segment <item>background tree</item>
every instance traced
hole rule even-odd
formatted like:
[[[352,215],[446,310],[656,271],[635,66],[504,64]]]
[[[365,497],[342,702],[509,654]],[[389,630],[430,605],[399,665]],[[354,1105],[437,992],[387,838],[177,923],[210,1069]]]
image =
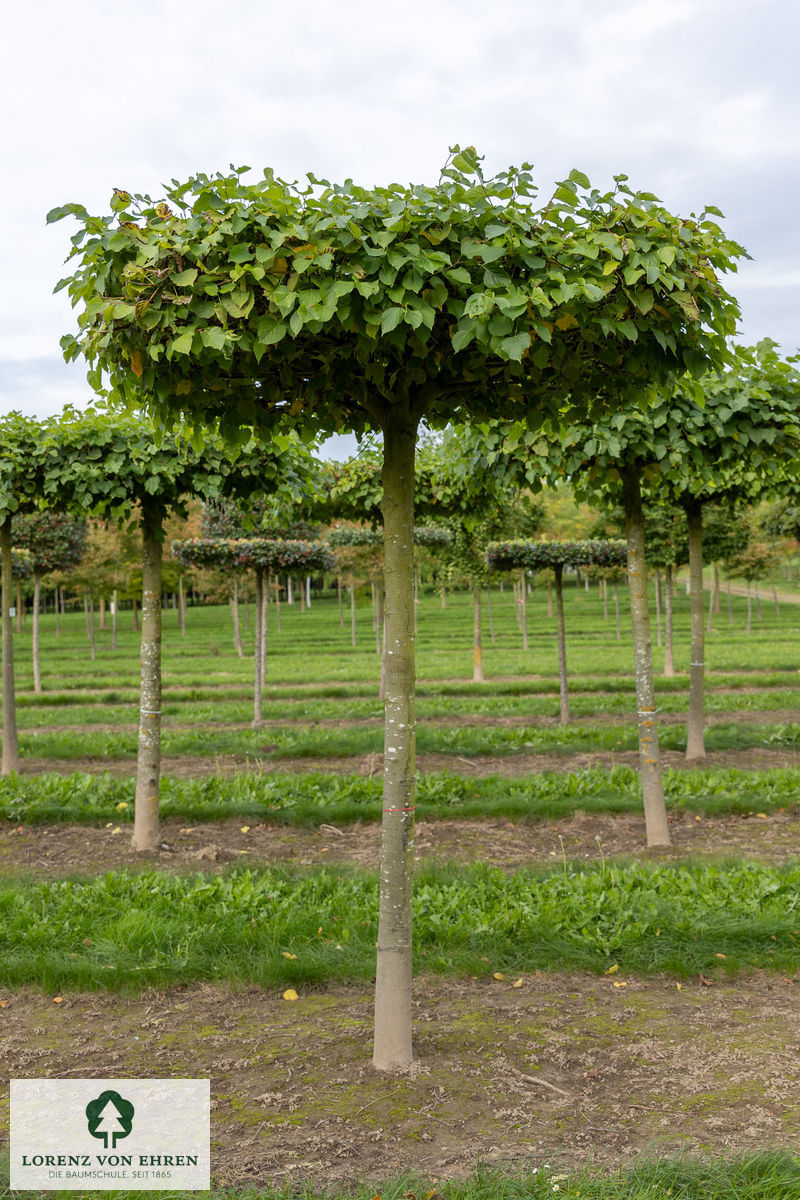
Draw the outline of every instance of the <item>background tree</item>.
[[[85,552],[87,541],[87,527],[85,521],[78,520],[66,514],[53,511],[48,512],[21,514],[12,519],[12,539],[15,545],[28,550],[31,554],[34,584],[32,615],[32,653],[34,692],[39,695],[42,691],[39,652],[39,620],[42,577],[54,571],[68,572],[79,564]]]
[[[311,434],[381,431],[387,648],[386,718],[380,904],[373,1063],[380,1069],[404,1068],[411,1060],[411,899],[415,758],[412,528],[415,448],[420,421],[439,427],[461,414],[476,419],[523,417],[534,428],[572,395],[583,416],[596,403],[620,404],[687,370],[698,372],[720,356],[738,310],[718,279],[742,252],[705,212],[688,221],[671,215],[650,193],[635,194],[620,175],[611,191],[601,192],[574,171],[539,208],[529,163],[486,179],[475,150],[453,148],[436,186],[365,188],[310,179],[310,186],[287,185],[268,170],[253,184],[243,170],[173,183],[162,202],[116,190],[108,215],[95,217],[74,203],[50,212],[49,222],[73,214],[83,227],[72,243],[73,274],[61,281],[79,310],[79,334],[61,340],[67,358],[88,357],[90,383],[122,402],[145,406],[165,423],[187,413],[195,424],[218,422],[223,435],[235,439],[254,426],[266,433],[284,420]]]

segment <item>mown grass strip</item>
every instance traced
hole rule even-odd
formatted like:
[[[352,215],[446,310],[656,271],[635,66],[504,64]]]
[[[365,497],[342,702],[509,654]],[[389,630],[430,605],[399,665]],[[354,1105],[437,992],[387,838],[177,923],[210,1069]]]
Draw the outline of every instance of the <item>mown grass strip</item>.
[[[404,1174],[377,1184],[316,1186],[298,1181],[283,1188],[264,1187],[214,1188],[207,1194],[210,1200],[374,1200],[403,1200],[408,1196],[441,1200],[554,1200],[639,1200],[796,1200],[800,1194],[800,1159],[785,1151],[771,1151],[740,1157],[658,1159],[648,1156],[635,1165],[606,1174],[593,1169],[569,1170],[558,1165],[557,1157],[546,1165],[533,1157],[525,1170],[516,1165],[512,1172],[495,1169],[479,1170],[465,1180],[445,1181]],[[143,1200],[196,1200],[197,1192],[140,1191],[136,1195]],[[81,1195],[88,1200],[125,1200],[131,1192],[82,1190]],[[55,1200],[73,1200],[75,1192],[50,1191],[45,1194]],[[0,1188],[0,1200],[12,1200],[13,1194],[5,1187]],[[4,1164],[3,1177],[8,1180],[8,1167]]]
[[[190,822],[220,820],[236,816],[309,827],[325,822],[346,823],[381,819],[381,779],[374,777],[316,773],[263,773],[255,771],[195,778],[163,777],[161,793],[161,814]],[[628,766],[609,769],[589,768],[574,772],[544,772],[517,778],[494,776],[476,779],[447,772],[418,776],[417,816],[424,819],[507,817],[519,820],[565,818],[577,812],[640,812],[641,794],[638,773]],[[127,822],[133,819],[134,779],[75,772],[66,776],[53,773],[0,778],[0,820],[27,824]],[[703,770],[667,770],[663,776],[668,807],[707,814],[749,814],[794,808],[800,800],[800,768],[772,769],[755,772],[726,767]]]
[[[7,880],[0,889],[0,984],[9,987],[35,983],[47,988],[137,988],[207,979],[275,986],[369,979],[374,969],[378,880],[365,872],[327,869],[307,872],[241,866],[224,873],[173,876],[154,872],[110,872],[103,877],[40,882],[23,879]],[[620,980],[626,972],[670,972],[680,976],[761,966],[791,973],[800,967],[800,864],[779,868],[753,864],[654,866],[605,864],[548,871],[521,870],[511,874],[487,866],[422,871],[415,885],[414,902],[417,969],[481,976],[491,972],[572,969],[601,973],[618,963]]]
[[[383,732],[379,726],[344,728],[298,724],[293,726],[268,726],[261,730],[165,729],[161,742],[164,755],[244,755],[265,759],[362,756],[382,752]],[[418,753],[448,753],[465,756],[535,753],[565,754],[636,750],[637,736],[634,725],[572,726],[420,726],[418,731],[417,746]],[[19,740],[22,757],[56,758],[61,760],[135,758],[138,738],[135,729],[119,732],[88,730],[21,733]],[[750,749],[756,747],[800,748],[800,724],[762,724],[744,722],[714,725],[706,730],[706,750]],[[662,727],[659,737],[663,749],[685,750],[686,734],[682,725]]]

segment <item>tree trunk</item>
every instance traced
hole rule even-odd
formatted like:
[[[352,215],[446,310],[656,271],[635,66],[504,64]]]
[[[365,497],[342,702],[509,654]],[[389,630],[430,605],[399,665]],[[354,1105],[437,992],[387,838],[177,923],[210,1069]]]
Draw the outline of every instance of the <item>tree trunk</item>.
[[[602,586],[603,612],[604,620],[607,622],[609,618],[608,599],[608,583],[607,579],[602,579]]]
[[[520,606],[521,628],[523,640],[523,650],[526,651],[529,649],[527,617],[527,590],[525,574],[523,569],[521,572],[520,591]]]
[[[673,638],[673,615],[672,604],[673,594],[672,565],[667,565],[665,569],[665,587],[664,591],[665,611],[665,644],[664,667],[663,673],[664,677],[671,678],[675,676],[674,663]]]
[[[718,563],[714,563],[713,567],[714,587],[715,600],[714,611],[715,615],[719,615],[721,611],[721,589]]]
[[[547,585],[547,614],[548,618],[552,619],[554,615],[553,598],[552,583],[548,578]]]
[[[262,724],[262,661],[263,613],[262,593],[264,584],[262,570],[256,568],[255,575],[254,630],[254,689],[253,726],[256,727]]]
[[[179,626],[182,636],[186,638],[186,598],[184,584],[183,573],[181,572],[178,579],[178,610]]]
[[[484,682],[482,645],[481,610],[481,590],[479,586],[473,586],[473,638],[474,662],[472,682],[477,683]]]
[[[34,587],[32,621],[32,659],[34,690],[35,694],[42,694],[42,689],[40,667],[39,644],[39,625],[41,590],[41,577],[37,572],[34,576]]]
[[[244,653],[241,638],[241,631],[239,619],[239,605],[238,601],[239,589],[239,583],[238,578],[234,575],[233,586],[230,595],[230,605],[232,620],[234,645],[236,652],[239,657],[244,657]]]
[[[261,671],[260,673],[262,690],[264,685],[266,677],[267,661],[268,637],[269,596],[268,575],[265,573],[262,582],[262,626],[261,649]]]
[[[142,572],[141,689],[134,822],[132,845],[136,851],[153,851],[159,846],[159,810],[161,735],[161,632],[162,620],[161,603],[162,545],[159,521],[142,519],[143,555]]]
[[[752,623],[752,608],[751,585],[751,581],[747,580],[747,625],[746,630],[748,637],[751,633]]]
[[[307,575],[305,579],[306,609],[310,609],[311,605],[311,576]]]
[[[686,756],[688,761],[705,758],[704,737],[704,661],[705,614],[704,609],[702,544],[702,505],[696,502],[685,505],[688,532],[689,568],[691,585],[690,600],[691,622],[690,685]]]
[[[281,612],[280,589],[280,578],[276,574],[275,578],[276,592],[275,610],[276,608],[276,633],[281,634]]]
[[[442,583],[441,592],[441,607],[446,609],[447,605],[446,590],[446,586]]]
[[[116,588],[112,594],[112,599],[111,603],[112,611],[112,637],[111,644],[114,651],[117,647],[117,628],[118,594]]]
[[[13,626],[11,612],[13,607],[14,589],[12,577],[11,529],[11,517],[0,523],[0,560],[2,564],[2,766],[1,774],[6,777],[19,769],[19,757],[16,717],[13,651]]]
[[[292,577],[289,575],[287,575],[287,605],[293,605],[294,601],[293,594],[293,588]]]
[[[355,592],[355,587],[352,583],[349,587],[350,603],[351,642],[352,647],[356,648],[356,615]]]
[[[567,725],[570,719],[568,693],[566,656],[565,627],[563,599],[563,564],[557,562],[554,567],[556,602],[558,650],[560,694],[560,721],[561,725]]]
[[[656,570],[654,574],[655,590],[656,619],[657,633],[657,644],[659,648],[662,646],[662,607],[661,580],[660,571]]]
[[[413,1061],[411,1015],[412,951],[412,893],[415,763],[415,660],[413,632],[413,508],[416,423],[396,406],[391,407],[384,433],[383,493],[384,563],[387,644],[383,807],[380,878],[380,901],[375,1000],[375,1028],[373,1064],[379,1070],[405,1069]]]
[[[665,807],[658,744],[658,737],[653,672],[645,554],[644,523],[641,500],[640,475],[638,467],[628,466],[623,473],[623,500],[625,509],[631,618],[636,685],[640,764],[647,842],[648,846],[669,845],[670,839]]]

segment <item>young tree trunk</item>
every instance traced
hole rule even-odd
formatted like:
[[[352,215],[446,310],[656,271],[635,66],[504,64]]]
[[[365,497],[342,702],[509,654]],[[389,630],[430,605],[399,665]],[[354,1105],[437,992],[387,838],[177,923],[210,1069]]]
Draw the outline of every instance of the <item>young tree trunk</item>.
[[[41,590],[41,576],[35,572],[34,577],[33,610],[32,615],[32,657],[34,690],[35,694],[42,694],[42,689],[40,667],[39,644],[39,625]]]
[[[105,596],[101,595],[99,599],[99,627],[101,631],[106,631],[106,605]]]
[[[14,597],[14,587],[12,578],[11,529],[11,517],[0,523],[0,559],[2,566],[2,768],[0,773],[5,777],[19,769],[19,759],[15,699],[13,648],[13,627],[11,613]]]
[[[412,893],[415,763],[415,660],[413,632],[413,509],[416,424],[397,404],[391,407],[384,432],[383,496],[384,560],[387,647],[383,805],[373,1065],[381,1071],[406,1068],[413,1061],[411,1007],[412,959]]]
[[[704,736],[704,655],[705,619],[703,589],[702,535],[702,505],[694,501],[684,506],[686,510],[688,536],[689,568],[691,585],[690,600],[691,622],[690,684],[686,755],[688,761],[705,758]]]
[[[669,678],[674,677],[673,625],[672,594],[673,583],[672,576],[672,565],[667,565],[665,569],[665,587],[664,591],[665,611],[665,650],[663,676]]]
[[[554,567],[556,602],[558,650],[560,697],[560,721],[561,725],[567,725],[570,719],[568,693],[564,612],[563,599],[563,564],[557,562]]]
[[[640,763],[645,821],[648,846],[669,845],[670,839],[665,806],[659,754],[647,586],[644,531],[639,468],[629,465],[623,473],[623,500],[625,509],[631,618],[636,684]]]
[[[746,630],[748,637],[751,633],[752,625],[752,608],[751,585],[751,581],[747,580],[747,623]]]
[[[263,608],[262,595],[264,583],[262,570],[256,568],[255,575],[254,630],[254,707],[253,726],[257,728],[262,722],[262,686],[263,682],[262,673]]]
[[[293,586],[292,577],[289,575],[287,575],[287,599],[286,601],[287,605],[293,605],[294,601],[293,594]]]
[[[492,645],[496,644],[495,631],[493,617],[493,611],[491,599],[491,588],[487,586],[487,593],[486,597],[487,603],[487,614],[489,623],[490,639]]]
[[[618,585],[615,582],[614,589],[615,610],[616,636],[617,640],[621,640],[622,636],[621,632],[620,609],[620,605]]]
[[[266,680],[268,635],[269,595],[268,578],[268,574],[265,573],[262,580],[262,627],[261,650],[261,678],[262,690]]]
[[[306,607],[309,610],[311,606],[311,576],[307,575],[305,579]]]
[[[447,605],[446,588],[443,582],[441,589],[441,607],[446,609]]]
[[[529,649],[527,617],[527,587],[525,573],[521,570],[520,589],[520,608],[521,628],[523,640],[523,650],[526,651]]]
[[[719,571],[719,567],[717,563],[713,563],[714,592],[715,598],[714,611],[715,615],[719,615],[721,611],[721,591]]]
[[[306,612],[306,591],[303,580],[301,578],[298,582],[298,589],[300,596],[300,608],[301,612]]]
[[[184,585],[183,573],[181,572],[178,578],[178,614],[180,631],[183,637],[186,637],[186,597]]]
[[[608,583],[607,579],[602,579],[602,586],[603,612],[604,620],[607,622],[609,618],[608,599]]]
[[[351,640],[352,647],[356,648],[356,615],[355,592],[355,585],[349,585],[350,605]]]
[[[553,596],[552,584],[549,578],[547,581],[547,614],[548,618],[552,619],[554,615]]]
[[[239,584],[238,577],[234,576],[233,585],[229,598],[232,620],[234,645],[236,652],[239,657],[244,657],[244,653],[241,638],[241,631],[239,619],[239,604],[238,600],[239,590]]]
[[[479,683],[484,682],[482,643],[482,634],[481,590],[479,586],[473,586],[473,640],[474,662],[472,682]]]
[[[116,589],[112,592],[112,599],[111,603],[112,611],[112,637],[111,641],[112,649],[116,651],[117,645],[117,631],[118,609],[118,593]]]
[[[277,574],[275,577],[275,600],[276,622],[276,633],[281,634],[281,609],[280,586],[280,578]]]
[[[655,591],[656,618],[657,634],[657,644],[659,648],[662,646],[662,607],[661,580],[660,571],[656,570],[654,573]]]
[[[159,846],[159,813],[161,734],[161,645],[162,615],[161,606],[162,544],[158,520],[142,519],[143,555],[142,569],[141,672],[140,707],[134,822],[132,845],[136,851],[153,851]]]
[[[575,572],[575,584],[576,588],[580,588],[581,584],[581,575],[580,568],[576,565]]]
[[[337,575],[336,580],[337,597],[340,628],[344,629],[343,601],[342,590],[342,580],[340,575]]]

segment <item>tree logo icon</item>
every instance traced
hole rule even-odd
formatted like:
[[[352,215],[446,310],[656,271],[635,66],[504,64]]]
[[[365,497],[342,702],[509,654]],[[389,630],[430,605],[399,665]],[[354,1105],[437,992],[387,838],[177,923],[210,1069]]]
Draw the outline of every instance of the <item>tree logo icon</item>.
[[[94,1137],[103,1139],[105,1149],[114,1149],[118,1139],[127,1137],[131,1131],[134,1112],[134,1106],[117,1092],[112,1090],[107,1090],[90,1102],[85,1110],[90,1134]]]

